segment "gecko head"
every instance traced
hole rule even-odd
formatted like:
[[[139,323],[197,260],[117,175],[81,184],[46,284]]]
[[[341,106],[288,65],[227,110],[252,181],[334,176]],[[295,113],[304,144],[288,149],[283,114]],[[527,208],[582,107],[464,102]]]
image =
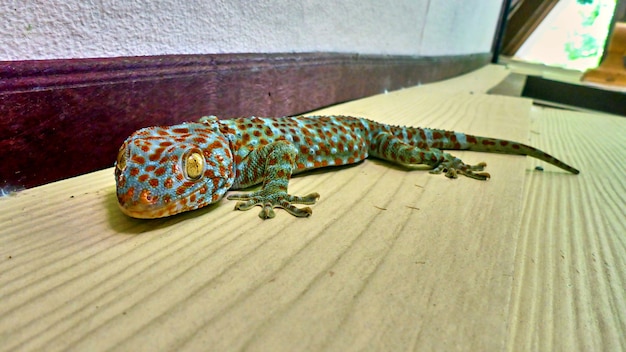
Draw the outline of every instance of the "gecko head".
[[[232,185],[234,181],[233,160],[227,139],[219,130],[216,123],[186,123],[178,125],[163,127],[150,127],[138,130],[125,140],[119,150],[115,166],[117,197],[121,210],[127,215],[137,218],[157,218],[199,208],[218,201]]]

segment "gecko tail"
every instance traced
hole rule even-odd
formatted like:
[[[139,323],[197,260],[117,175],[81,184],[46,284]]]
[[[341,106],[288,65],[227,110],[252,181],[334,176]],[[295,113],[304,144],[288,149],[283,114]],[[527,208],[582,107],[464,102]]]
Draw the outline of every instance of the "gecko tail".
[[[580,174],[579,170],[563,162],[549,154],[543,151],[528,145],[522,143],[505,140],[486,137],[472,136],[475,141],[471,142],[466,150],[482,152],[499,153],[517,155],[526,155],[547,162],[571,173],[576,174]]]

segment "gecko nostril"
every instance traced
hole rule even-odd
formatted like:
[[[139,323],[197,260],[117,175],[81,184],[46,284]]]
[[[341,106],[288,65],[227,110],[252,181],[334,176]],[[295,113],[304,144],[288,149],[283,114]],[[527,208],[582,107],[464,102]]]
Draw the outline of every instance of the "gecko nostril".
[[[139,201],[144,204],[148,205],[155,204],[158,198],[157,196],[152,195],[152,193],[150,191],[146,190],[142,190],[142,192],[140,194]]]

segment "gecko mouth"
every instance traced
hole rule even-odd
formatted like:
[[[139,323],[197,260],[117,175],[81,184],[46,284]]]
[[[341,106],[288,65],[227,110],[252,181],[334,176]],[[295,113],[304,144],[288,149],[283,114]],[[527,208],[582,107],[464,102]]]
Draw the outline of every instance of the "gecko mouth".
[[[134,218],[145,219],[151,219],[164,217],[168,216],[173,215],[180,211],[176,211],[177,206],[176,204],[160,205],[155,206],[137,203],[131,204],[126,204],[118,203],[119,207],[123,213],[129,216]]]
[[[119,207],[123,213],[131,217],[143,219],[156,218],[156,216],[154,216],[155,211],[152,209],[139,209],[139,207],[127,207],[119,203]]]
[[[118,203],[120,209],[127,215],[136,218],[154,218],[166,216],[168,215],[161,205],[157,204],[157,197],[152,196],[149,191],[143,190],[141,196],[136,200],[127,200],[125,201],[121,199]]]
[[[131,217],[144,219],[164,217],[175,213],[176,204],[163,204],[159,201],[159,197],[144,189],[140,193],[136,199],[132,199],[132,194],[128,197],[118,195],[118,204],[123,213]]]
[[[118,205],[122,212],[130,217],[142,219],[150,219],[166,217],[180,213],[185,211],[192,210],[203,207],[208,204],[205,200],[200,200],[197,195],[205,192],[207,188],[203,186],[187,198],[181,198],[173,201],[168,195],[161,197],[158,195],[153,195],[149,190],[142,190],[139,197],[135,198],[118,196]]]

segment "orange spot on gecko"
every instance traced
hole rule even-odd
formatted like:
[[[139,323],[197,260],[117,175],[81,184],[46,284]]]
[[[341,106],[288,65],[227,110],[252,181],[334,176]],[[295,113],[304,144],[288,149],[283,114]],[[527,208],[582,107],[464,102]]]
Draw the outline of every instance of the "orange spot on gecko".
[[[165,149],[166,148],[160,147],[155,150],[154,153],[149,156],[149,160],[152,161],[156,161],[160,159]]]
[[[134,162],[138,164],[142,164],[142,166],[145,162],[145,158],[141,156],[137,155],[133,155],[131,159]]]
[[[215,141],[208,147],[210,151],[210,149],[214,149],[218,150],[224,147],[222,145],[219,141]]]
[[[123,202],[125,203],[128,199],[132,199],[134,195],[135,189],[134,191],[134,187],[130,187],[127,191],[124,196],[124,198]]]

